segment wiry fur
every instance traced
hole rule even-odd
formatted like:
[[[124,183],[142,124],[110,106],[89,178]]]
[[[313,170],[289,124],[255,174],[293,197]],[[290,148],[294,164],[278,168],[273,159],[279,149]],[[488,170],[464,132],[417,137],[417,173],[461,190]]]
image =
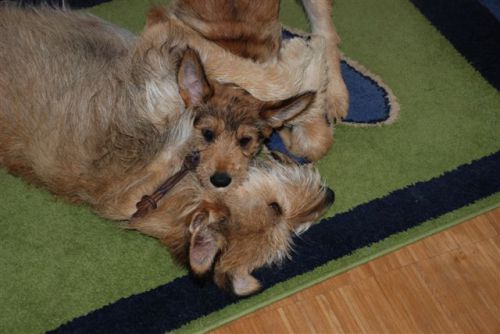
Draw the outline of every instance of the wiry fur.
[[[333,193],[321,183],[319,172],[311,166],[301,166],[290,163],[286,165],[282,163],[266,159],[255,163],[250,172],[248,180],[239,187],[227,193],[224,198],[226,205],[230,208],[231,216],[231,228],[227,233],[228,242],[215,267],[215,280],[220,284],[224,281],[231,282],[234,290],[239,294],[247,294],[255,291],[259,286],[258,281],[251,276],[252,271],[262,266],[280,263],[284,259],[290,257],[292,246],[292,237],[296,234],[302,233],[313,222],[319,219],[334,201]],[[259,252],[249,252],[248,249],[259,249]]]
[[[0,50],[0,94],[2,102],[0,106],[0,163],[14,173],[46,187],[54,193],[72,200],[87,202],[97,211],[110,218],[123,219],[133,214],[135,204],[142,195],[151,191],[179,167],[183,157],[188,151],[187,138],[191,138],[192,121],[188,114],[182,115],[184,107],[178,93],[165,93],[171,86],[177,91],[175,85],[157,87],[154,93],[145,87],[159,77],[175,82],[175,69],[178,53],[164,60],[161,68],[153,63],[156,49],[144,54],[141,45],[134,47],[134,38],[126,38],[122,30],[88,15],[43,9],[36,10],[5,7],[0,9]],[[167,95],[172,95],[166,103],[162,98]]]
[[[37,10],[0,7],[0,164],[12,173],[48,189],[56,195],[73,201],[86,203],[101,216],[117,220],[129,220],[136,209],[135,204],[146,194],[150,194],[162,183],[179,169],[185,156],[193,150],[201,150],[201,163],[196,173],[187,175],[159,204],[158,208],[143,218],[133,219],[130,226],[160,239],[178,259],[187,260],[194,271],[200,273],[208,271],[219,251],[223,260],[235,254],[230,245],[242,244],[246,234],[263,249],[247,244],[247,252],[255,256],[222,263],[216,269],[217,277],[234,277],[235,292],[244,294],[255,289],[245,288],[251,270],[281,257],[288,249],[291,228],[283,224],[282,233],[260,234],[237,213],[250,201],[237,195],[242,191],[240,185],[253,189],[249,184],[268,174],[259,175],[252,166],[247,180],[248,164],[260,145],[261,137],[298,113],[308,105],[314,93],[307,93],[283,101],[261,102],[236,85],[214,83],[205,77],[203,68],[195,52],[186,48],[184,35],[173,30],[168,34],[152,25],[138,39],[118,28],[88,14],[41,9]],[[214,168],[232,170],[227,165],[233,164],[243,175],[226,188],[228,196],[240,199],[229,203],[223,192],[215,192],[201,171],[212,168],[210,163],[218,151],[226,167],[216,164]],[[268,177],[278,183],[269,187],[280,191],[276,200],[288,202],[283,187],[294,186],[276,178]],[[259,216],[257,226],[274,231],[275,218]],[[319,193],[313,192],[307,201],[318,202],[317,198],[324,190],[318,179],[308,187],[323,189]],[[209,126],[218,129],[214,140],[207,141],[202,131]],[[238,140],[240,135],[257,137],[243,146]],[[326,202],[321,206],[313,206],[314,216],[331,204]],[[265,193],[257,187],[259,193],[247,195],[256,198]],[[304,174],[313,173],[304,167]]]
[[[128,226],[155,237],[172,249],[177,258],[190,263],[194,273],[204,274],[213,267],[215,282],[220,286],[230,288],[238,295],[246,295],[257,291],[261,284],[251,275],[252,271],[260,267],[281,263],[285,258],[290,257],[293,236],[302,232],[313,222],[320,218],[333,202],[333,193],[322,183],[318,172],[312,165],[300,166],[293,163],[283,164],[268,157],[254,160],[247,179],[240,186],[232,188],[223,194],[207,192],[198,188],[201,192],[189,198],[188,192],[184,192],[187,183],[194,184],[195,179],[187,179],[161,203],[158,211],[152,213],[147,219],[132,221]],[[201,202],[194,211],[179,209],[179,204],[192,202],[195,198]],[[181,192],[186,193],[183,198]]]
[[[309,0],[302,1],[307,13],[314,34],[325,42],[322,46],[314,45],[314,52],[321,57],[321,62],[308,68],[317,70],[312,73],[304,73],[308,65],[289,68],[283,77],[272,68],[276,60],[285,64],[289,61],[287,52],[280,51],[281,39],[281,26],[278,19],[279,1],[217,0],[200,1],[190,0],[177,0],[171,8],[171,18],[175,18],[207,39],[236,55],[254,60],[267,66],[268,74],[261,77],[258,68],[249,66],[247,71],[241,68],[233,68],[228,62],[224,62],[224,67],[216,68],[216,72],[208,71],[221,80],[228,76],[228,81],[237,83],[261,99],[276,98],[283,98],[283,93],[291,95],[306,90],[314,90],[319,92],[314,102],[307,111],[289,122],[290,126],[279,132],[288,149],[297,155],[316,160],[325,155],[333,142],[332,127],[334,120],[340,121],[347,114],[348,102],[348,93],[340,71],[340,52],[337,47],[340,41],[331,19],[332,5],[330,0],[313,1]],[[204,49],[203,45],[193,43],[193,47],[199,50]],[[162,8],[155,8],[152,12],[158,16]],[[241,72],[248,72],[241,78],[233,78]],[[302,75],[302,79],[294,82],[293,78]],[[309,58],[304,54],[304,60]],[[294,130],[290,131],[292,125]]]
[[[167,32],[155,26],[146,29],[139,39],[110,24],[87,14],[42,9],[38,10],[2,7],[0,16],[2,30],[0,64],[1,125],[0,162],[13,172],[45,185],[53,192],[75,200],[83,200],[102,210],[121,212],[120,217],[129,217],[138,198],[151,191],[179,166],[186,149],[181,141],[170,142],[171,131],[184,133],[187,138],[190,131],[176,129],[173,125],[187,107],[191,110],[203,106],[211,110],[226,110],[229,104],[237,109],[252,104],[252,125],[259,121],[267,127],[274,126],[269,118],[286,110],[272,109],[272,114],[262,116],[261,112],[267,105],[233,85],[208,81],[195,54],[191,52],[183,60],[187,59],[188,77],[179,78],[177,69],[186,45],[184,34],[172,29]],[[223,172],[244,176],[249,159],[257,150],[253,150],[248,156],[225,156],[234,168]],[[201,170],[207,170],[210,156],[202,152]],[[208,86],[196,100],[188,101],[184,98]],[[208,146],[201,142],[201,134],[196,132],[194,137],[200,139],[192,148],[203,149]],[[215,166],[205,175],[204,184],[210,185],[209,176],[222,167]],[[237,104],[232,99],[244,93],[248,97]],[[184,80],[190,84],[185,87],[178,87]],[[230,141],[237,143],[238,138],[231,136]]]
[[[342,77],[340,66],[340,50],[337,48],[341,41],[332,20],[332,0],[302,0],[302,3],[307,13],[312,30],[314,34],[321,36],[326,40],[326,47],[325,51],[327,63],[327,75],[329,79],[327,87],[326,99],[327,103],[326,107],[332,119],[335,119],[339,121],[347,115],[349,100],[348,92]]]
[[[205,57],[210,54],[211,59],[217,58],[215,54],[206,53],[205,47],[199,55],[205,66],[194,66],[193,73],[184,79],[180,75],[186,77],[181,71],[178,77],[180,88],[180,94],[185,104],[192,107],[197,119],[195,126],[201,138],[203,130],[208,129],[216,134],[213,142],[208,143],[206,150],[202,149],[202,164],[198,170],[201,182],[206,186],[225,187],[214,183],[211,177],[217,174],[223,174],[231,179],[231,187],[244,179],[249,161],[258,151],[264,139],[270,135],[272,128],[281,128],[285,122],[297,117],[315,101],[316,92],[311,91],[303,92],[297,95],[264,101],[260,100],[241,87],[231,82],[215,80],[209,69],[205,77],[205,69],[214,63]],[[184,48],[192,46],[193,39],[200,40],[200,35],[188,31],[173,21],[161,16],[161,12],[153,11],[148,17],[146,30],[143,34],[139,45],[146,50],[172,48]],[[240,67],[237,62],[244,63],[245,59],[231,55],[233,68]],[[249,137],[252,141],[247,145],[239,145],[242,137]],[[148,74],[161,78],[162,73],[151,73],[148,69]],[[183,80],[191,84],[184,87]],[[205,40],[211,47],[218,47]],[[222,54],[218,61],[225,59]],[[145,62],[152,61],[145,58]],[[192,102],[193,97],[197,100]],[[159,82],[156,86],[161,86]]]
[[[201,181],[207,188],[213,182],[211,176],[222,173],[231,177],[231,183],[240,184],[247,176],[247,167],[250,161],[260,149],[264,139],[270,135],[273,128],[281,127],[286,120],[292,117],[309,105],[314,97],[314,93],[306,93],[283,101],[271,102],[263,102],[256,99],[247,92],[235,86],[221,85],[213,85],[214,95],[206,104],[194,108],[197,118],[195,122],[195,128],[202,136],[205,130],[211,131],[213,135],[206,148],[202,150],[201,156],[204,163],[197,170]]]

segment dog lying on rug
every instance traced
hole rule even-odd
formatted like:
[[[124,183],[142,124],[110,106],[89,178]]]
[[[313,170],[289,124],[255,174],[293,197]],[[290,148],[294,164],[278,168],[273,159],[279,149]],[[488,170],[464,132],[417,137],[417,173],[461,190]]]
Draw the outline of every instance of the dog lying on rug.
[[[194,272],[202,274],[214,266],[216,282],[221,285],[228,281],[238,295],[250,293],[258,289],[258,282],[249,274],[257,267],[278,261],[288,253],[291,235],[321,216],[333,201],[333,192],[324,186],[313,168],[279,164],[268,159],[250,164],[265,136],[307,107],[314,95],[310,92],[279,101],[261,102],[235,85],[215,83],[207,78],[196,52],[186,47],[182,34],[167,34],[148,27],[139,39],[91,15],[45,9],[36,10],[0,6],[0,164],[12,173],[46,188],[56,195],[72,201],[87,203],[98,215],[115,220],[130,220],[130,227],[159,238],[178,259],[187,259]],[[225,161],[213,162],[219,149],[225,153]]]
[[[208,192],[200,186],[194,175],[190,174],[168,193],[157,209],[142,219],[134,219],[125,227],[138,230],[159,239],[181,263],[188,263],[195,274],[204,275],[213,268],[214,280],[221,287],[231,289],[236,295],[247,295],[255,292],[260,288],[260,284],[251,274],[253,270],[263,266],[275,264],[290,256],[292,236],[306,230],[310,224],[320,218],[334,201],[334,193],[321,182],[319,172],[311,165],[297,165],[285,156],[274,152],[272,154],[253,160],[247,180],[238,187],[232,188],[225,192]]]
[[[317,1],[303,1],[315,33],[309,36],[302,33],[293,34],[294,38],[282,43],[283,32],[278,19],[279,1],[216,0],[206,1],[178,0],[168,9],[160,7],[153,8],[148,15],[148,25],[159,24],[158,31],[163,30],[165,34],[170,30],[182,30],[190,46],[199,52],[210,76],[221,82],[234,82],[261,100],[282,99],[291,94],[298,94],[308,91],[316,91],[317,95],[306,111],[286,122],[286,126],[280,128],[279,133],[290,152],[297,156],[306,158],[311,161],[317,160],[327,153],[333,142],[333,122],[346,116],[348,104],[348,93],[340,72],[340,54],[337,47],[338,38],[331,20],[331,3],[325,0]],[[247,63],[236,59],[234,55],[248,59]]]
[[[16,109],[37,110],[35,122],[55,126],[41,120],[48,117],[47,108],[52,108],[54,114],[62,114],[73,132],[68,133],[52,132],[52,141],[68,142],[58,137],[66,136],[76,144],[82,144],[79,151],[53,147],[46,148],[44,154],[30,153],[32,157],[54,175],[46,175],[53,181],[47,182],[53,192],[67,196],[99,198],[99,202],[106,203],[106,195],[101,194],[102,185],[113,179],[115,189],[131,188],[120,183],[116,171],[104,167],[114,161],[131,164],[142,173],[136,177],[158,184],[166,178],[165,173],[182,163],[182,159],[175,161],[168,152],[159,157],[162,168],[153,167],[145,173],[143,163],[150,160],[135,154],[146,146],[150,148],[149,157],[155,156],[158,146],[166,138],[165,128],[172,118],[187,108],[195,109],[197,135],[200,141],[201,162],[197,169],[200,180],[204,186],[218,188],[236,185],[245,178],[248,163],[258,151],[263,141],[273,128],[282,126],[284,122],[302,112],[314,98],[314,91],[279,100],[262,102],[233,84],[221,84],[213,80],[208,80],[196,53],[190,52],[180,55],[186,48],[185,35],[173,29],[166,34],[152,27],[146,29],[138,39],[107,23],[92,16],[59,11],[41,10],[21,10],[7,7],[2,9],[3,30],[2,39],[2,60],[1,92],[6,115],[16,115]],[[69,163],[57,170],[45,161],[47,156],[51,158],[69,156],[84,164],[75,165]],[[86,194],[73,194],[74,183],[85,180]],[[12,144],[4,147],[13,156],[26,154]],[[118,205],[129,208],[134,199],[121,197]],[[29,135],[31,142],[38,132],[12,133],[13,138]],[[102,137],[93,136],[95,142],[83,141],[91,129]],[[81,178],[62,182],[66,173],[78,174]],[[137,184],[137,193],[150,193],[153,189]],[[66,63],[79,64],[79,69],[66,69],[61,63],[67,67]],[[79,115],[89,114],[90,119],[83,123],[79,122]],[[56,79],[52,86],[47,85],[45,77]],[[96,179],[93,170],[99,170],[100,180]],[[123,212],[122,208],[114,207],[112,212]],[[8,120],[6,124],[16,124],[18,120]],[[3,131],[6,135],[13,131],[8,128]],[[92,173],[92,181],[84,178]],[[36,140],[45,140],[45,133]],[[34,39],[34,46],[27,43]],[[126,217],[132,212],[124,212]]]

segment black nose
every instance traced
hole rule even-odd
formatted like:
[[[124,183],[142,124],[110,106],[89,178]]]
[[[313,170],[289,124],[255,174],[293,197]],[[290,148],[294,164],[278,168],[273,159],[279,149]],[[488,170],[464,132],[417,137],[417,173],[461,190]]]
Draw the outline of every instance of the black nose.
[[[335,200],[335,194],[333,190],[329,188],[327,188],[325,194],[325,203],[329,206],[333,204]]]
[[[216,187],[219,188],[228,186],[231,182],[232,179],[231,178],[227,173],[223,172],[217,172],[211,176],[210,179],[211,183]]]

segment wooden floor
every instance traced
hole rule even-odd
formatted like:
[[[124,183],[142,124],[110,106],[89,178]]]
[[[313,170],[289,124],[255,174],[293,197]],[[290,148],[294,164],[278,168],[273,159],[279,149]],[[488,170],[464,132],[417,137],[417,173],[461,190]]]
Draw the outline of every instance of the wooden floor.
[[[500,333],[500,212],[499,208],[356,268],[303,291],[217,329],[213,334],[246,333]]]

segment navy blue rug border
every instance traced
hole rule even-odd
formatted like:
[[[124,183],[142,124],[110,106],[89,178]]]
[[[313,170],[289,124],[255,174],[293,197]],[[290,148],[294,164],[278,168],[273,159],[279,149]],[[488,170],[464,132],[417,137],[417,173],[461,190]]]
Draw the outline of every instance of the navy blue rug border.
[[[451,43],[481,74],[488,82],[498,90],[500,90],[500,23],[492,13],[477,0],[410,0],[418,9]]]
[[[497,0],[477,0],[486,8],[499,20],[500,20],[500,2]]]
[[[425,182],[421,182],[390,193],[386,196],[358,206],[349,211],[324,220],[319,224],[314,225],[305,233],[295,240],[295,253],[292,260],[278,267],[260,269],[253,274],[263,283],[263,289],[267,289],[278,283],[312,270],[328,262],[350,254],[355,250],[365,247],[382,240],[396,233],[405,231],[425,222],[466,206],[500,191],[500,151],[459,167],[440,176]],[[121,299],[114,303],[65,324],[49,333],[162,333],[178,328],[191,321],[221,309],[240,300],[235,297],[220,290],[211,282],[200,283],[186,276],[149,291]]]

